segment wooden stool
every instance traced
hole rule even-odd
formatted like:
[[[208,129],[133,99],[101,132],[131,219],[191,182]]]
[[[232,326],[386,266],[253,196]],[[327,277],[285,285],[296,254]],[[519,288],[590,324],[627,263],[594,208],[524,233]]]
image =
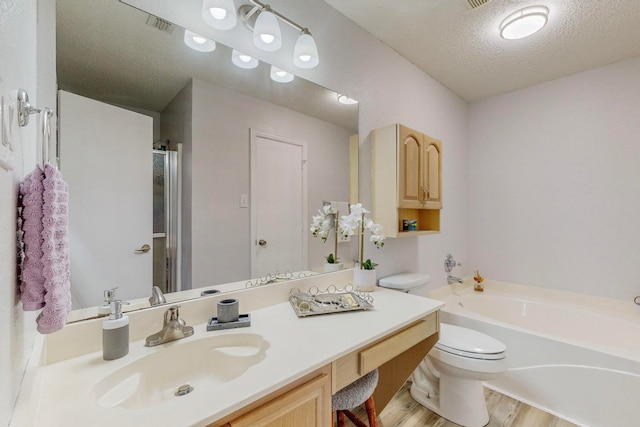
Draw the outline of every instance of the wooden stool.
[[[369,427],[378,427],[373,394],[378,382],[378,369],[374,370],[335,393],[332,397],[332,409],[337,415],[338,423],[338,427],[345,427],[345,414],[357,427],[368,427],[360,419],[353,414],[350,410],[359,406],[364,402],[367,413],[369,422]],[[332,413],[332,427],[334,424],[334,417]]]

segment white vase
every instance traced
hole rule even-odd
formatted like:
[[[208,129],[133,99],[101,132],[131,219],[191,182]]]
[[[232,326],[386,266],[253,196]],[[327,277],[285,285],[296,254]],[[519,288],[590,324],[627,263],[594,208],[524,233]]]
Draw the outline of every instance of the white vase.
[[[325,273],[339,271],[344,269],[344,265],[342,262],[338,263],[326,263],[325,261],[323,271]]]
[[[354,276],[353,281],[353,285],[361,290],[366,292],[374,290],[376,285],[376,270],[370,270],[360,269],[357,267],[353,269]]]

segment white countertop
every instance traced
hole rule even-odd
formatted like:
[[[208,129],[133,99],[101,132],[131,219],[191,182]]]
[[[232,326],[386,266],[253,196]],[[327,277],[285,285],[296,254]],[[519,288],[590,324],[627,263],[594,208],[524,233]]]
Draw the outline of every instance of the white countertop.
[[[23,390],[15,412],[22,414],[21,420],[15,420],[11,427],[90,425],[95,427],[136,426],[143,424],[181,426],[204,426],[240,409],[248,404],[341,357],[439,309],[443,302],[379,288],[373,294],[374,306],[373,310],[330,314],[298,318],[288,301],[251,311],[251,327],[221,331],[206,331],[206,324],[194,325],[195,335],[166,345],[176,345],[216,334],[252,333],[261,335],[269,344],[265,359],[234,379],[211,389],[195,389],[191,393],[145,409],[103,408],[99,406],[92,390],[94,385],[122,367],[153,352],[162,351],[163,346],[144,348],[144,339],[130,343],[130,352],[126,357],[113,361],[103,361],[101,351],[92,353],[37,368],[29,390]]]

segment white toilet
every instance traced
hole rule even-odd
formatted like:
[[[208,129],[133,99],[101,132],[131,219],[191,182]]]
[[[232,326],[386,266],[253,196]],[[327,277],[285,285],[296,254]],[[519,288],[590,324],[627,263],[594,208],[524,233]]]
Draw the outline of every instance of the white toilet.
[[[412,386],[410,392],[413,399],[444,418],[466,427],[482,427],[490,421],[484,396],[482,381],[494,379],[507,370],[507,364],[505,355],[506,347],[503,343],[485,334],[467,328],[441,323],[439,340],[429,353],[412,374]],[[426,286],[430,280],[430,276],[416,273],[404,273],[380,279],[380,286],[419,295],[426,296]]]

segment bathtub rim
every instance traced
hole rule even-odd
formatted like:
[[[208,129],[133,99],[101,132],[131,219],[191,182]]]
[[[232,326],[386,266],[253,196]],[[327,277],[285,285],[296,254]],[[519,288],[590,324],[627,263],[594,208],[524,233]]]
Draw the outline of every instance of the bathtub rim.
[[[640,325],[640,319],[632,301],[627,302],[608,298],[555,290],[545,288],[494,281],[484,281],[484,292],[480,293],[473,290],[473,280],[465,280],[463,284],[455,285],[447,285],[429,292],[429,298],[437,299],[446,302],[448,297],[457,296],[486,294],[510,298],[516,301],[543,304],[555,307],[572,309],[607,317],[617,321],[622,321]],[[468,309],[447,304],[441,310],[454,314],[513,329],[522,332],[539,335],[545,338],[562,342],[597,351],[636,362],[640,362],[640,354],[632,349],[628,349],[607,346],[575,339],[565,336],[523,327],[480,314]]]

